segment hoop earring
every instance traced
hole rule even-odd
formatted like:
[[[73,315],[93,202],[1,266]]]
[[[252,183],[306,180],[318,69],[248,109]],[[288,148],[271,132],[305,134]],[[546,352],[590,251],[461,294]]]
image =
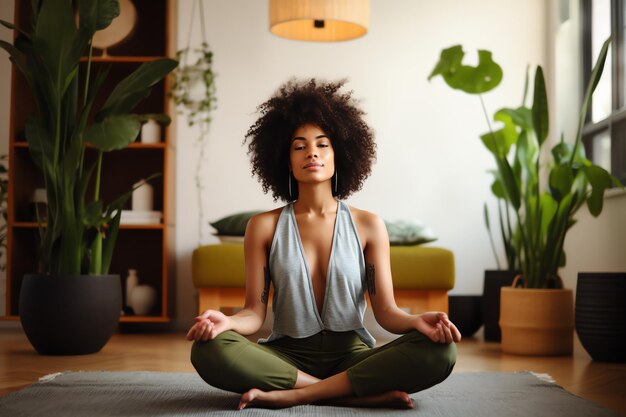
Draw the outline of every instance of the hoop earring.
[[[334,187],[335,195],[338,195],[338,172],[336,169],[335,174],[335,182]]]
[[[288,174],[288,183],[289,197],[290,199],[294,198],[292,196],[291,172],[291,169]]]

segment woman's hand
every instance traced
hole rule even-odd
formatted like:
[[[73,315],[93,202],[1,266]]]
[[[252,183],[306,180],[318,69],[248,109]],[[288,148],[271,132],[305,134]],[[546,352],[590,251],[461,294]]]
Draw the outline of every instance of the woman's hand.
[[[221,333],[225,331],[230,330],[231,326],[230,318],[219,311],[211,310],[206,310],[205,312],[195,318],[195,324],[190,329],[186,336],[187,340],[204,341],[211,340],[218,336]]]
[[[461,334],[454,324],[449,320],[447,314],[443,312],[426,312],[416,317],[415,329],[429,337],[434,342],[449,344],[453,342],[459,342],[461,339]]]

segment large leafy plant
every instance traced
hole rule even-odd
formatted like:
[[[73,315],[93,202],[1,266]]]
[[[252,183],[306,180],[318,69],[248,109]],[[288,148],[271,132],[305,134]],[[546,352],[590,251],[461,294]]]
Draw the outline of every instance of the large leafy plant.
[[[28,116],[25,131],[31,157],[43,173],[47,195],[46,225],[40,223],[42,271],[52,275],[69,274],[104,274],[108,272],[118,231],[122,207],[131,195],[129,191],[107,205],[100,197],[101,170],[103,153],[123,148],[136,139],[141,127],[140,116],[130,113],[140,101],[149,95],[150,89],[176,67],[177,62],[170,59],[161,59],[143,64],[113,88],[100,108],[94,108],[96,94],[106,79],[108,70],[102,69],[91,81],[91,41],[95,32],[106,28],[119,13],[119,0],[79,0],[75,11],[71,0],[33,0],[32,4],[31,32],[18,29],[8,22],[0,21],[3,25],[20,32],[13,45],[0,40],[0,46],[9,52],[11,60],[26,80],[38,109],[38,114]],[[85,156],[89,146],[98,154],[95,162],[87,165]],[[87,53],[84,75],[79,69],[81,58]]]
[[[601,76],[610,42],[610,38],[604,44],[590,78],[580,111],[577,134],[573,141],[565,141],[563,136],[551,150],[548,161],[542,162],[543,149],[548,143],[549,116],[545,82],[542,68],[538,66],[535,73],[532,106],[526,107],[526,86],[522,105],[517,108],[502,108],[495,113],[493,119],[500,124],[500,129],[494,130],[485,110],[489,131],[480,137],[484,145],[494,157],[496,164],[492,189],[495,196],[506,203],[505,214],[500,215],[501,225],[506,224],[502,219],[512,213],[516,225],[501,226],[503,230],[508,230],[508,249],[514,252],[519,262],[527,287],[534,288],[560,287],[561,282],[557,274],[558,268],[565,265],[566,259],[563,247],[567,231],[575,224],[574,215],[585,202],[591,214],[596,218],[602,212],[604,191],[614,185],[621,186],[620,182],[601,167],[587,159],[581,141],[582,131],[593,92]],[[485,109],[481,94],[495,88],[502,80],[502,69],[493,60],[490,51],[479,50],[479,64],[475,67],[462,65],[463,48],[458,45],[442,51],[440,58],[428,79],[440,75],[450,87],[472,94],[478,94]]]

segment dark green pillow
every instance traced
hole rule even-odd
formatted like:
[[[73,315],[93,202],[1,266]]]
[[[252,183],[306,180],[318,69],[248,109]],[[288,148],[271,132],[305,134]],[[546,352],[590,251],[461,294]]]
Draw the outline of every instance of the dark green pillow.
[[[211,226],[216,229],[217,235],[238,236],[244,236],[246,227],[249,219],[253,216],[262,212],[263,211],[252,211],[246,212],[239,213],[222,218],[214,222],[210,222]]]
[[[413,220],[384,220],[388,233],[391,245],[398,246],[418,245],[434,241],[437,239],[434,235],[431,229]]]

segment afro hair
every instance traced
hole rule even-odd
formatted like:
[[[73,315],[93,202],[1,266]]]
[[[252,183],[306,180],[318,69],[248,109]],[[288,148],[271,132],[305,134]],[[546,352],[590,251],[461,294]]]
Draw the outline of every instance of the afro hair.
[[[297,199],[297,183],[292,183],[293,192],[289,193],[289,181],[293,180],[289,173],[289,152],[292,136],[296,129],[306,124],[316,125],[329,136],[334,150],[336,170],[338,174],[335,197],[342,199],[361,189],[365,179],[370,175],[372,165],[376,158],[376,147],[373,130],[363,120],[364,113],[358,106],[351,92],[339,92],[346,81],[328,82],[320,82],[313,79],[304,82],[292,79],[281,86],[271,98],[262,104],[257,109],[261,116],[248,130],[244,143],[249,140],[248,147],[252,168],[252,175],[256,175],[266,194],[270,189],[275,201],[279,199],[288,202]]]

